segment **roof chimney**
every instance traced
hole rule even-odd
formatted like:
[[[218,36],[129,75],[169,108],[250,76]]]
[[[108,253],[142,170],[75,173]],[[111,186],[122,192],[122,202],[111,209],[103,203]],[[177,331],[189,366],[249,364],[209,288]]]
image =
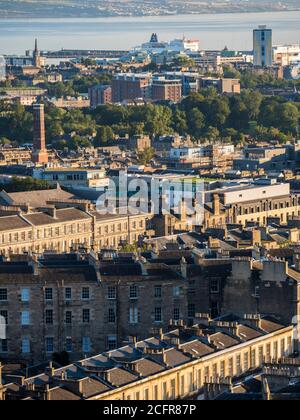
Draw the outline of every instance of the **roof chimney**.
[[[214,194],[213,197],[213,213],[215,216],[219,216],[220,214],[220,199],[218,194]]]
[[[55,369],[53,368],[53,364],[51,360],[49,364],[49,365],[45,370],[45,374],[52,378],[53,376],[54,378],[55,373]]]
[[[183,278],[186,279],[187,279],[187,262],[185,258],[183,257],[182,256],[181,263],[181,273]]]

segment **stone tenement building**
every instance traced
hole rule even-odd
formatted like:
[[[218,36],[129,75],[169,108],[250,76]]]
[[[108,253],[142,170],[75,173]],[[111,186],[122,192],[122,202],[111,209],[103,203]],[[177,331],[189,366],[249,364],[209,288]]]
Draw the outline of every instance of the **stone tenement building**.
[[[255,223],[265,227],[269,219],[274,219],[278,220],[279,224],[286,223],[289,218],[300,216],[300,198],[298,194],[291,194],[290,188],[290,184],[274,184],[272,185],[262,185],[234,188],[228,188],[223,190],[217,190],[209,193],[205,210],[205,220],[204,224],[206,228],[220,227],[224,227],[228,224],[240,224],[244,226],[248,223]]]
[[[298,262],[294,269],[288,267],[288,263],[284,261],[253,261],[249,259],[237,259],[235,260],[204,260],[197,265],[188,265],[186,271],[186,277],[189,283],[189,306],[188,310],[190,321],[197,312],[205,312],[214,317],[233,312],[238,315],[245,313],[258,313],[271,315],[285,323],[300,322],[293,318],[300,315],[300,275]]]
[[[152,215],[119,215],[115,214],[107,215],[101,215],[86,201],[71,201],[65,202],[51,201],[51,205],[39,210],[25,209],[21,211],[19,207],[5,207],[0,218],[0,253],[3,255],[28,253],[42,253],[46,250],[53,250],[57,252],[68,252],[79,247],[83,247],[88,251],[93,248],[96,252],[104,248],[119,248],[121,243],[128,243],[133,244],[148,232],[148,222]]]
[[[86,358],[66,367],[55,369],[52,364],[41,373],[30,377],[21,371],[5,377],[5,383],[2,387],[2,398],[8,400],[21,400],[25,399],[42,400],[169,400],[201,397],[204,385],[209,381],[225,381],[229,378],[237,378],[261,368],[265,362],[288,356],[293,352],[292,338],[294,329],[290,326],[285,326],[270,318],[246,315],[243,320],[232,317],[211,321],[206,318],[199,319],[199,323],[189,328],[183,325],[178,327],[171,325],[168,333],[160,332],[151,338],[129,344],[123,347],[90,358]]]
[[[80,259],[77,254],[59,255],[50,254],[37,262],[29,261],[4,262],[0,264],[0,314],[7,321],[7,340],[0,340],[0,356],[2,360],[18,360],[33,364],[45,360],[51,359],[53,353],[67,351],[73,360],[120,346],[132,336],[144,339],[153,333],[153,329],[167,328],[171,319],[178,321],[187,317],[187,284],[186,280],[163,264],[150,264],[129,259],[109,259],[99,261],[95,253]]]

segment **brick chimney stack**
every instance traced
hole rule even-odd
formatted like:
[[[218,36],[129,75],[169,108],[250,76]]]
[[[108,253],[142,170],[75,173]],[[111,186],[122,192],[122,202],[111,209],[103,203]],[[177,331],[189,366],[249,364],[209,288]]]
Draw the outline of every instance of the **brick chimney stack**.
[[[43,104],[34,104],[33,107],[33,125],[34,130],[33,149],[33,159],[34,163],[48,163],[48,155],[46,147],[45,127],[44,106]]]

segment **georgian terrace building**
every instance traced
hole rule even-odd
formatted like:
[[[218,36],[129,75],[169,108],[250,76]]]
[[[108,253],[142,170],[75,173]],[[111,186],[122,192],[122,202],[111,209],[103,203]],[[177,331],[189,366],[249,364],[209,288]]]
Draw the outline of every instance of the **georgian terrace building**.
[[[187,319],[187,282],[184,277],[163,264],[150,264],[145,261],[126,258],[114,258],[107,252],[99,256],[94,253],[84,256],[78,253],[68,254],[47,254],[36,261],[22,257],[23,261],[17,260],[0,263],[0,316],[6,321],[6,339],[0,341],[0,359],[8,361],[17,360],[26,364],[34,364],[51,359],[53,353],[67,352],[71,361],[118,347],[134,336],[140,340],[149,337],[153,328],[167,328],[171,319]]]
[[[52,205],[43,209],[22,211],[17,208],[10,208],[11,212],[4,211],[0,219],[0,253],[3,255],[29,253],[41,253],[45,251],[68,252],[79,247],[83,247],[88,251],[92,249],[98,251],[104,248],[118,248],[122,242],[132,244],[136,242],[147,233],[152,233],[148,229],[148,223],[151,218],[150,214],[132,215],[120,215],[116,214],[100,215],[87,201],[74,201],[66,203],[52,202]]]
[[[76,400],[170,400],[196,398],[203,399],[203,388],[207,382],[217,381],[228,385],[233,378],[238,378],[246,374],[250,375],[263,367],[264,362],[269,362],[291,354],[293,350],[293,327],[280,324],[274,319],[262,317],[258,315],[246,315],[244,320],[232,317],[211,321],[207,317],[189,329],[183,323],[177,327],[170,325],[169,332],[165,333],[161,330],[151,337],[142,341],[134,341],[121,348],[81,360],[71,365],[56,370],[52,364],[42,373],[33,377],[28,377],[23,373],[5,376],[6,382],[2,389],[3,398],[7,399]]]

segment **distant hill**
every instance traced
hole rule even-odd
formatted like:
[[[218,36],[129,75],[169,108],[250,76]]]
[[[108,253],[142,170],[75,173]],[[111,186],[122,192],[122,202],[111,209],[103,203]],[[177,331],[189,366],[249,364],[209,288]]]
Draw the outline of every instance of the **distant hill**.
[[[300,10],[300,0],[284,0],[280,1],[276,0],[215,0],[0,0],[0,18],[61,17],[72,17],[141,16],[200,13],[224,13],[247,12],[277,11],[292,10]]]

